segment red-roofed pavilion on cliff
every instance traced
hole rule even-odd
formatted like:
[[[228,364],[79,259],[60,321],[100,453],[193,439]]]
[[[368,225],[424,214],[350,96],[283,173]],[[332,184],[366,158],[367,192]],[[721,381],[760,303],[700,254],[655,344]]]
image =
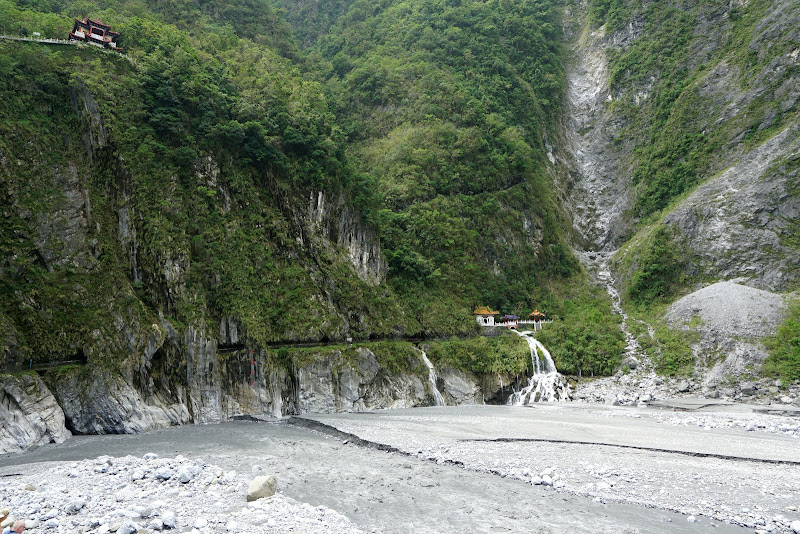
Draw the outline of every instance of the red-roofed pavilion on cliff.
[[[111,26],[105,24],[98,20],[94,20],[87,18],[83,21],[74,18],[75,23],[72,32],[69,33],[70,40],[79,40],[102,47],[122,51],[122,48],[118,46],[116,41],[120,33],[111,31]]]

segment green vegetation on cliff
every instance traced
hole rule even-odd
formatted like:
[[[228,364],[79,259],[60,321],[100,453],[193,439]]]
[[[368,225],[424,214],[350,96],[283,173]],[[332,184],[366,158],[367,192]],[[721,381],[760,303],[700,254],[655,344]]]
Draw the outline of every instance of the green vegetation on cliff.
[[[595,24],[607,23],[607,32],[633,33],[634,40],[626,47],[608,51],[611,90],[618,98],[613,104],[629,124],[623,135],[647,140],[637,145],[632,158],[637,193],[635,209],[637,215],[646,216],[667,207],[669,203],[725,166],[724,154],[737,142],[758,143],[772,135],[798,113],[796,104],[787,108],[780,105],[781,92],[764,91],[761,97],[743,100],[735,113],[709,91],[709,73],[717,69],[726,76],[732,70],[731,82],[739,82],[743,91],[756,83],[767,83],[775,89],[798,73],[798,64],[780,69],[765,80],[763,74],[776,57],[792,52],[798,44],[792,34],[794,27],[791,23],[778,26],[778,33],[760,34],[759,26],[774,3],[767,0],[755,0],[741,5],[723,1],[682,3],[669,1],[647,3],[641,6],[625,0],[591,0],[589,9]],[[621,22],[632,22],[634,29],[625,28]]]
[[[536,336],[549,350],[560,372],[566,374],[582,376],[608,375],[613,373],[620,365],[625,346],[624,337],[620,329],[621,317],[612,312],[610,302],[604,289],[585,281],[559,291],[560,299],[541,302],[549,303],[546,309],[550,310],[548,317],[554,319],[554,323],[546,324]]]
[[[762,368],[762,373],[768,376],[776,376],[782,378],[784,382],[800,380],[800,300],[794,298],[789,301],[786,318],[775,336],[766,342],[770,353]]]
[[[620,167],[631,173],[636,193],[629,219],[639,224],[635,234],[616,257],[622,295],[646,315],[701,284],[738,275],[751,277],[754,284],[763,283],[764,258],[772,256],[785,272],[781,277],[792,280],[797,263],[786,256],[793,241],[796,191],[787,186],[788,199],[780,192],[771,197],[764,191],[782,189],[775,176],[792,176],[792,159],[774,155],[777,149],[766,143],[797,127],[800,116],[796,88],[800,73],[797,57],[800,14],[797,4],[762,0],[734,3],[724,1],[660,2],[637,3],[626,0],[592,0],[588,6],[594,29],[604,23],[608,41],[622,44],[606,48],[611,99],[607,106],[621,129],[615,141],[621,156]],[[732,200],[711,204],[711,190],[699,187],[735,166],[745,175],[753,174],[752,191],[738,197],[743,202],[777,204],[776,216],[753,221]],[[780,246],[765,237],[762,243],[752,243],[758,254],[736,249],[749,241],[736,236],[742,230],[769,228],[777,234]],[[768,170],[759,170],[747,165],[758,158],[775,159]],[[699,202],[695,193],[709,195]],[[773,280],[781,291],[788,288]],[[739,183],[730,191],[743,189]]]
[[[552,133],[566,83],[558,54],[560,42],[556,4],[550,1],[512,3],[496,1],[478,3],[408,0],[399,2],[352,2],[346,11],[337,3],[323,14],[332,22],[331,30],[309,49],[320,58],[320,73],[348,141],[348,154],[356,161],[372,195],[371,219],[378,224],[389,267],[389,282],[425,333],[466,333],[470,325],[463,321],[475,304],[484,303],[510,310],[536,286],[547,285],[549,277],[562,278],[577,272],[577,265],[563,242],[566,222],[556,202],[546,167],[544,140]],[[295,31],[304,36],[309,30],[309,22],[295,19]],[[295,1],[276,2],[292,14],[296,8]]]
[[[475,336],[472,308],[479,303],[509,311],[526,312],[531,298],[550,313],[585,318],[558,330],[563,338],[598,334],[580,360],[599,373],[621,338],[594,298],[572,298],[572,286],[586,283],[565,239],[568,223],[557,201],[547,159],[548,139],[556,139],[564,87],[557,2],[548,0],[518,2],[346,1],[310,7],[287,1],[220,2],[77,1],[68,3],[0,0],[0,27],[5,33],[65,38],[74,17],[100,18],[120,32],[126,57],[90,47],[0,41],[0,208],[4,216],[0,242],[0,329],[5,357],[51,359],[85,352],[92,363],[136,359],[169,336],[188,344],[190,336],[218,337],[220,321],[235,320],[246,343],[419,335],[427,337]],[[520,341],[443,340],[464,368],[480,372],[523,372],[529,363]],[[379,259],[366,259],[378,242],[389,271],[385,274]],[[556,357],[570,367],[570,353]],[[181,373],[159,370],[177,380]]]
[[[9,42],[0,43],[0,81],[5,98],[0,106],[2,206],[4,217],[0,287],[4,317],[15,327],[14,344],[22,351],[43,359],[85,350],[91,353],[127,352],[115,326],[157,324],[160,312],[178,324],[216,323],[220,317],[237,317],[254,343],[290,337],[339,337],[360,332],[386,334],[397,330],[400,312],[387,290],[361,281],[340,251],[308,236],[305,244],[297,243],[304,223],[295,217],[296,206],[306,203],[310,191],[322,191],[330,198],[347,197],[354,175],[344,160],[343,142],[318,84],[304,80],[290,61],[268,48],[226,33],[225,27],[196,41],[175,26],[150,18],[117,15],[132,61],[97,49]]]

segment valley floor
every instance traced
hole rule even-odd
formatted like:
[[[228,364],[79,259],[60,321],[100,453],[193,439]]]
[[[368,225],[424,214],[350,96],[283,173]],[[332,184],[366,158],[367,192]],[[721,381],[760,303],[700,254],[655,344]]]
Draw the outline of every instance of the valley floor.
[[[695,413],[582,404],[542,404],[531,407],[466,406],[307,416],[293,424],[232,423],[179,427],[132,436],[77,436],[62,444],[0,457],[0,474],[4,481],[4,503],[20,516],[40,519],[39,531],[49,515],[71,531],[102,532],[127,518],[150,531],[164,512],[174,511],[179,532],[188,532],[205,518],[203,531],[256,532],[500,532],[702,532],[735,532],[746,526],[764,531],[789,532],[792,521],[800,520],[800,449],[792,426],[797,419],[754,412],[740,405]],[[256,472],[276,475],[279,494],[269,502],[247,506],[245,488]],[[193,465],[198,457],[208,463],[190,483],[157,480],[157,469],[168,465],[176,475],[182,466]],[[364,444],[354,437],[399,449],[390,453]],[[88,503],[75,514],[65,511],[74,500]],[[114,459],[104,473],[102,455],[127,458]],[[157,461],[141,459],[146,452],[159,454]],[[32,483],[36,492],[24,491],[23,485]],[[151,517],[137,517],[143,508]]]

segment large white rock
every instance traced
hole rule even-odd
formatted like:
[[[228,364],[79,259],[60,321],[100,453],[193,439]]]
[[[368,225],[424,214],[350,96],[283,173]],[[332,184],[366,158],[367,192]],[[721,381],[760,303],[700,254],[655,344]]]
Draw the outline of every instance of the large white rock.
[[[247,501],[250,502],[266,497],[270,497],[274,495],[277,487],[277,482],[275,477],[271,475],[267,476],[261,476],[255,477],[248,487],[247,496]]]

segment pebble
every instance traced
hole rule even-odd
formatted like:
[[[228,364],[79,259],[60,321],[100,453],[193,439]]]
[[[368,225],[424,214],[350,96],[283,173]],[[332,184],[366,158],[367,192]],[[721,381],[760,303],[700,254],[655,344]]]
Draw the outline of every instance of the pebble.
[[[797,521],[793,521],[790,525],[790,527],[795,534],[800,534],[800,520],[795,520]]]
[[[250,502],[267,497],[270,497],[275,494],[277,483],[274,476],[256,476],[251,482],[248,487],[247,494],[247,502]]]
[[[189,482],[194,479],[196,475],[200,473],[200,468],[196,466],[182,466],[177,473],[177,478],[181,483],[185,484]]]
[[[137,534],[140,528],[139,525],[129,520],[125,520],[121,525],[116,532],[119,534]]]
[[[86,506],[86,501],[82,499],[77,499],[72,501],[65,506],[65,511],[69,514],[76,514]]]
[[[155,473],[155,478],[162,480],[169,480],[174,475],[171,469],[167,467],[163,467],[158,469]]]
[[[176,517],[175,513],[171,511],[162,512],[161,519],[164,527],[168,529],[172,529],[176,528],[177,524]]]

